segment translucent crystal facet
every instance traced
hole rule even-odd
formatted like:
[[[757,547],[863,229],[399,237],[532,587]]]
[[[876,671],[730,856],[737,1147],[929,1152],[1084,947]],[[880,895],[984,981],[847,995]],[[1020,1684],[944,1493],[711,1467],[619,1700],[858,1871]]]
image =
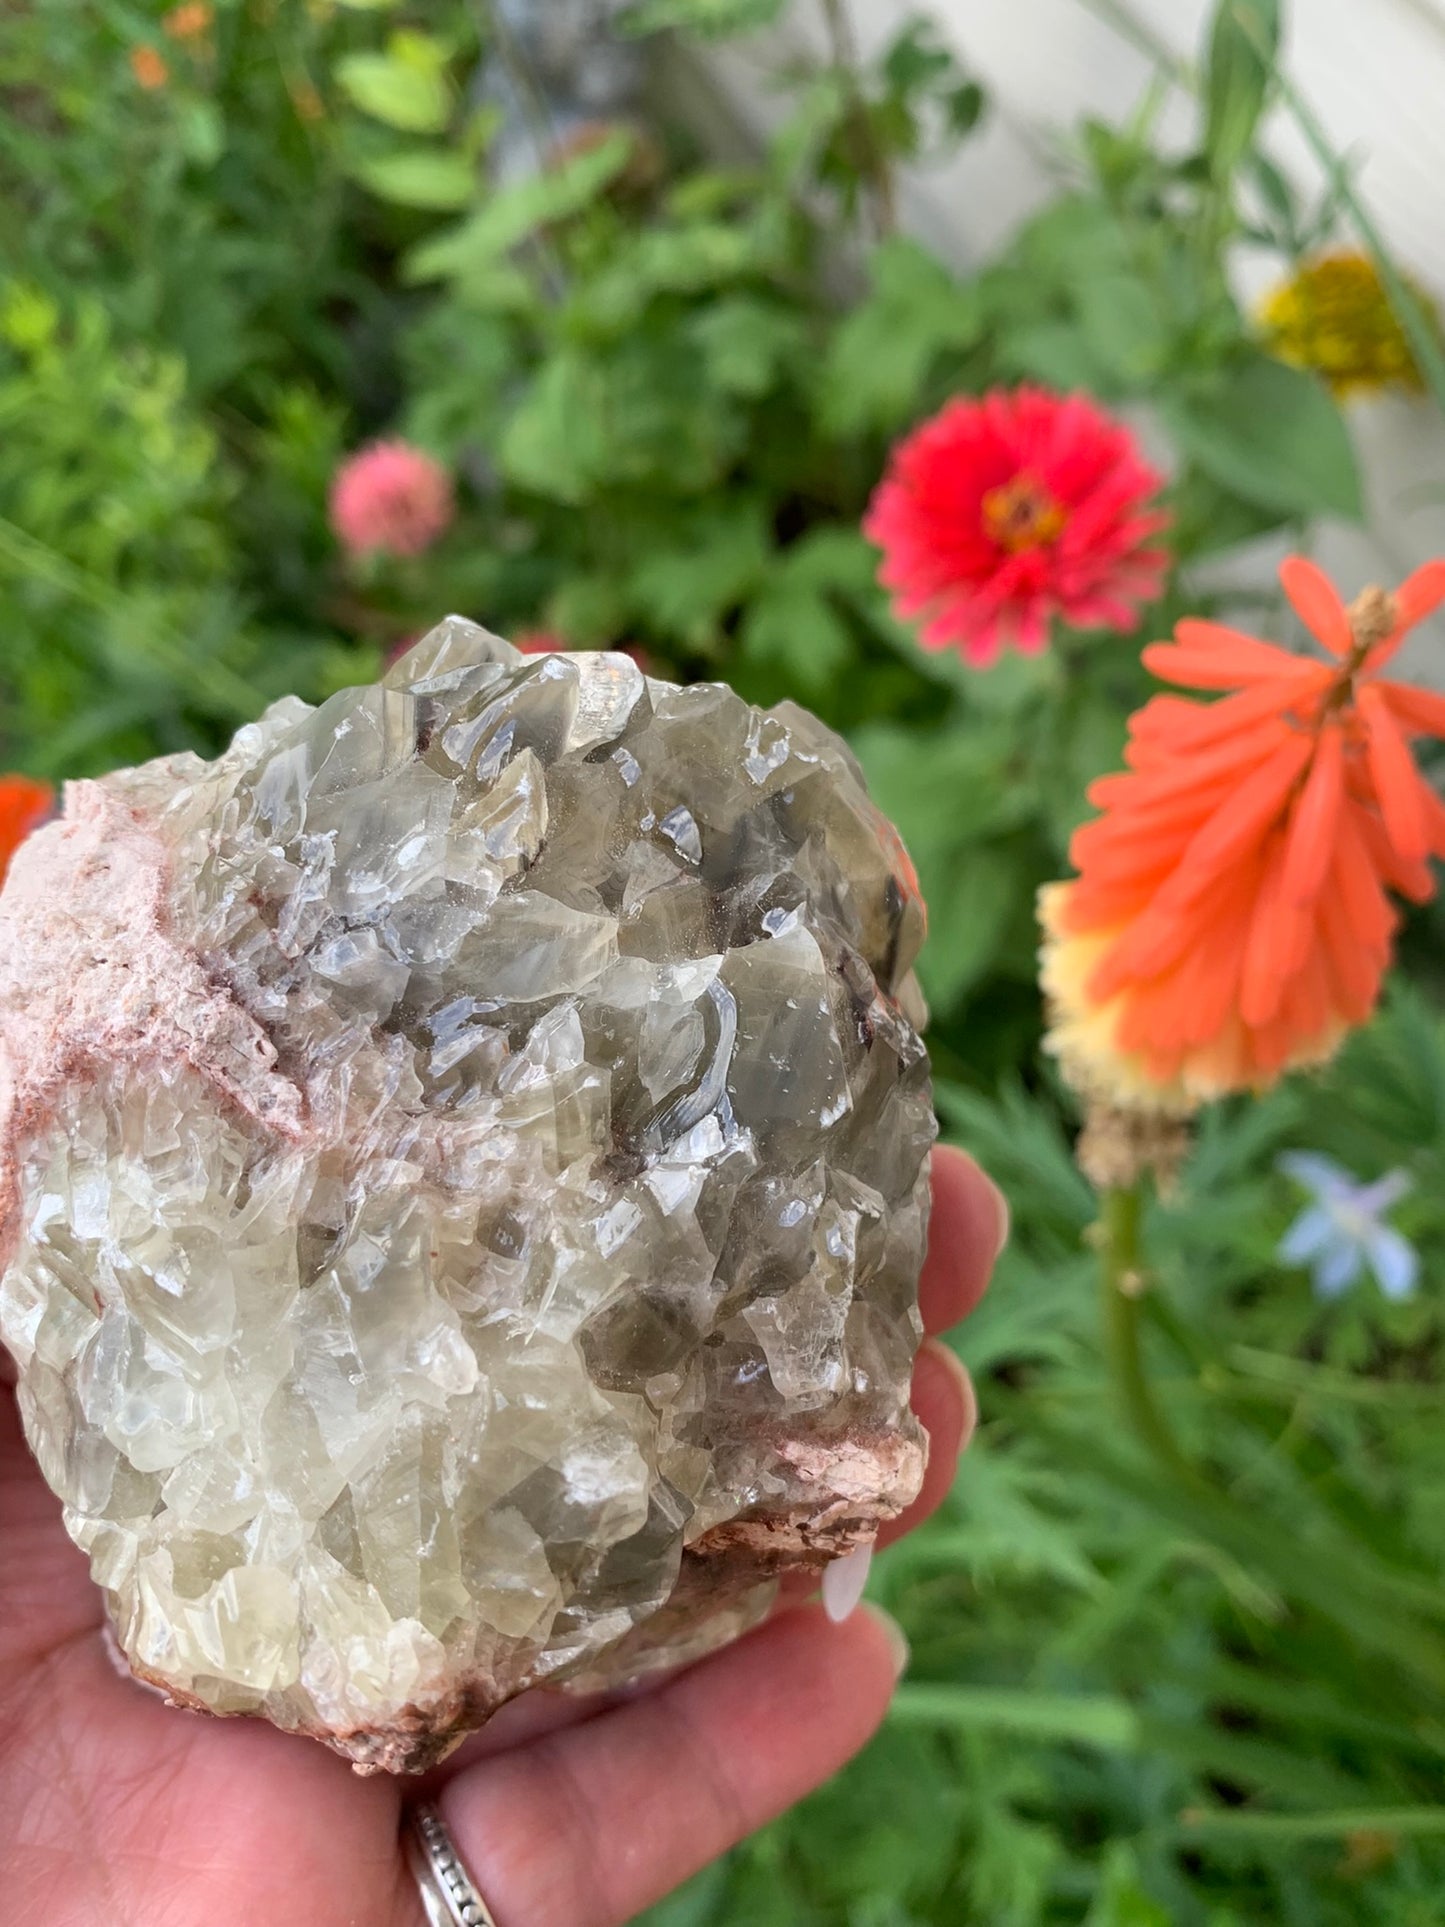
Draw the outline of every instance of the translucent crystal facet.
[[[365,1767],[422,1768],[514,1693],[539,1682],[610,1683],[705,1649],[756,1618],[779,1571],[848,1555],[918,1489],[924,1441],[907,1408],[933,1124],[911,964],[923,931],[911,870],[842,743],[790,704],[762,714],[718,684],[677,689],[615,655],[529,657],[451,617],[372,687],[275,707],[210,765],[185,755],[70,789],[66,815],[22,851],[0,906],[0,1334],[18,1362],[26,1432],[102,1587],[131,1667],[180,1702],[315,1734]]]

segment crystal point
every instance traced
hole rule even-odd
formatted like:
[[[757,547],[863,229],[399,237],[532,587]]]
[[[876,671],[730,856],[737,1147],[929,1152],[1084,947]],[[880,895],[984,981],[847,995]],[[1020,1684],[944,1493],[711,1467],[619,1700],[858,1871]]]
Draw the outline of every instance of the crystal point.
[[[184,755],[71,788],[64,817],[23,848],[0,901],[0,1332],[17,1361],[26,1433],[102,1588],[129,1664],[180,1703],[315,1735],[365,1768],[423,1769],[509,1697],[540,1682],[601,1686],[692,1657],[756,1620],[779,1573],[850,1556],[918,1490],[926,1443],[908,1408],[933,1122],[912,965],[923,927],[911,870],[842,743],[792,705],[760,714],[722,685],[674,688],[615,655],[530,657],[452,616],[371,687],[274,707],[212,764]],[[835,1610],[862,1581],[859,1557],[830,1589]]]

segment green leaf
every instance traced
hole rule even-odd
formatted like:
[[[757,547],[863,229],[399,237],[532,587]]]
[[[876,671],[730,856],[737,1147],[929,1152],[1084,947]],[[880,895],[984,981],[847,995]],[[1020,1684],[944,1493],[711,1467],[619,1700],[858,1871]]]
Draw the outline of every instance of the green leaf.
[[[634,246],[636,275],[647,292],[690,292],[734,279],[754,265],[755,237],[741,224],[728,221],[701,221],[675,226],[661,227],[639,236]]]
[[[496,456],[504,473],[521,486],[562,502],[581,502],[606,461],[606,438],[602,428],[601,379],[595,367],[578,354],[562,353],[553,358],[538,373],[502,433]]]
[[[1047,321],[1003,332],[998,349],[1007,372],[1036,380],[1062,391],[1102,389],[1108,380],[1081,329],[1071,322]]]
[[[567,639],[568,643],[583,647],[613,645],[626,635],[632,612],[624,584],[614,576],[603,572],[592,574],[578,572],[570,576],[546,603],[543,627]]]
[[[607,355],[594,356],[569,345],[553,355],[521,390],[518,405],[501,433],[497,456],[502,470],[520,485],[557,500],[579,504],[593,489],[642,486],[673,500],[715,488],[737,455],[747,431],[747,418],[729,398],[697,381],[697,357],[681,336],[640,331],[615,344]]]
[[[1285,510],[1242,499],[1234,490],[1221,486],[1212,476],[1191,465],[1176,479],[1169,496],[1174,519],[1170,542],[1181,563],[1200,559],[1240,545],[1275,529],[1290,518]]]
[[[1042,283],[1051,293],[1069,298],[1085,277],[1108,269],[1127,270],[1130,252],[1129,236],[1116,213],[1100,199],[1084,192],[1062,196],[1048,205],[1021,229],[1014,246],[1028,281]]]
[[[920,976],[927,996],[943,1009],[954,1004],[986,973],[1024,909],[1031,884],[1015,853],[991,840],[1033,818],[1038,802],[1031,786],[1011,770],[1015,741],[1011,729],[991,720],[930,735],[899,726],[874,725],[856,732],[852,741],[878,805],[897,826],[914,860],[929,913],[929,935],[920,963]]]
[[[949,78],[957,71],[954,56],[935,23],[922,16],[907,20],[884,52],[881,63],[883,74],[893,89],[905,95],[923,91],[932,85]]]
[[[831,1921],[856,1921],[859,1927],[906,1927],[905,1919],[891,1907],[882,1912],[866,1906],[864,1896],[892,1896],[946,1879],[964,1806],[964,1790],[955,1777],[940,1772],[938,1737],[926,1730],[885,1729],[870,1745],[867,1772],[841,1775],[810,1802],[806,1823],[796,1831],[796,1849],[803,1863],[808,1894],[837,1904],[826,1915]],[[879,1811],[878,1784],[910,1787],[910,1798]],[[751,1916],[721,1916],[738,1927]]]
[[[1091,355],[1121,387],[1137,387],[1145,384],[1163,368],[1170,347],[1168,321],[1150,284],[1138,276],[1109,270],[1085,277],[1078,291],[1078,316],[1083,338]]]
[[[879,71],[886,88],[874,106],[873,121],[876,142],[887,152],[906,158],[916,158],[922,150],[929,121],[935,116],[956,143],[969,134],[981,119],[987,102],[982,87],[966,73],[938,25],[922,15],[907,19],[880,58]]]
[[[808,337],[800,317],[779,305],[750,295],[737,295],[712,301],[692,322],[690,332],[701,349],[711,382],[725,391],[755,400],[769,391],[781,367],[802,351]]]
[[[1012,853],[977,847],[961,855],[948,878],[935,885],[931,896],[925,883],[925,899],[929,905],[929,936],[919,963],[919,976],[928,997],[942,1008],[951,1007],[984,976],[996,958],[1009,927],[1028,892],[1028,882]],[[942,798],[939,807],[949,807]]]
[[[355,105],[370,116],[402,131],[435,134],[446,129],[450,116],[450,94],[442,68],[392,52],[387,54],[359,52],[345,56],[336,64],[336,78]]]
[[[1000,1731],[1022,1738],[1076,1743],[1111,1750],[1135,1751],[1142,1743],[1144,1726],[1132,1704],[1120,1698],[1100,1695],[1069,1695],[990,1686],[944,1685],[906,1682],[896,1690],[888,1718],[899,1723]]]
[[[844,73],[834,66],[812,73],[794,96],[793,109],[774,136],[769,153],[775,177],[785,183],[791,192],[811,192],[824,165],[828,150],[845,118],[852,112],[854,97]]]
[[[1058,1471],[1032,1465],[1021,1451],[1000,1449],[987,1435],[974,1443],[958,1484],[959,1525],[933,1523],[892,1553],[887,1570],[904,1574],[904,1584],[916,1583],[927,1572],[959,1571],[977,1585],[995,1585],[1019,1578],[1041,1580],[1095,1596],[1108,1592],[1109,1584],[1091,1562],[1076,1537],[1067,1480]],[[970,1336],[963,1345],[976,1372],[993,1361],[976,1351]],[[1043,1356],[1026,1338],[1009,1359]],[[1058,1337],[1058,1320],[1049,1316],[1050,1340]],[[1026,1304],[1014,1307],[1025,1318],[1036,1311]],[[1015,1301],[1023,1296],[1016,1287],[1006,1294]]]
[[[1297,195],[1289,179],[1266,155],[1256,153],[1250,160],[1249,176],[1268,214],[1276,221],[1282,234],[1290,237],[1296,232],[1299,214]]]
[[[809,695],[826,689],[853,655],[854,643],[849,627],[826,598],[799,581],[785,578],[768,587],[750,606],[742,633],[744,650],[752,660],[779,663]]]
[[[689,32],[703,38],[717,38],[758,29],[773,23],[781,13],[785,0],[635,0],[619,14],[616,25],[623,33],[639,36],[667,29]]]
[[[1011,731],[994,724],[929,733],[897,724],[877,723],[855,731],[851,740],[878,806],[897,824],[916,862],[938,871],[959,851],[1017,826],[1034,814],[1038,802],[1029,785],[1011,774],[1008,767],[1014,748]]]
[[[937,1086],[938,1109],[948,1128],[949,1139],[966,1147],[987,1167],[1006,1192],[1027,1190],[1030,1201],[1029,1220],[1020,1233],[1030,1240],[1046,1229],[1069,1251],[1077,1249],[1080,1236],[1096,1213],[1097,1203],[1092,1190],[1077,1169],[1058,1112],[1035,1101],[1017,1081],[1005,1083],[994,1099],[941,1080]],[[1009,1255],[1017,1256],[1017,1240]],[[973,1357],[972,1326],[969,1349]]]
[[[655,296],[665,293],[695,293],[712,287],[725,288],[774,265],[774,251],[759,223],[722,220],[694,220],[614,237],[605,267],[580,284],[573,295],[569,311],[591,327],[618,333],[634,323]]]
[[[470,162],[461,154],[441,148],[418,148],[363,160],[352,169],[356,177],[382,199],[402,205],[439,210],[454,210],[468,205],[478,193],[478,178]]]
[[[1108,1852],[1101,1883],[1083,1927],[1173,1927],[1173,1915],[1149,1896],[1142,1883],[1135,1853],[1125,1842],[1115,1842]]]
[[[961,138],[974,130],[982,120],[987,104],[987,96],[981,84],[970,79],[942,96],[948,128],[952,134]]]
[[[881,244],[872,258],[872,294],[839,326],[823,372],[818,409],[826,429],[845,436],[867,428],[897,429],[927,407],[927,381],[940,355],[967,350],[980,339],[985,321],[977,291],[959,283],[946,267],[916,242],[897,236]]]
[[[1059,709],[1051,710],[1048,721],[1050,752],[1039,756],[1040,786],[1048,823],[1058,855],[1063,858],[1074,830],[1096,812],[1086,799],[1085,790],[1094,779],[1122,765],[1127,724],[1122,703],[1080,681],[1067,689]],[[1100,646],[1106,649],[1115,645],[1107,641]]]
[[[760,503],[747,499],[723,506],[709,506],[686,526],[686,539],[675,546],[657,546],[633,574],[632,587],[639,610],[660,633],[698,648],[714,640],[721,620],[761,580],[772,547],[767,515]]]
[[[786,566],[791,578],[816,590],[831,589],[851,599],[872,599],[876,586],[877,552],[856,527],[822,525],[811,530],[786,549]]]
[[[225,127],[221,112],[214,102],[208,99],[194,98],[182,101],[177,119],[181,146],[188,159],[203,169],[213,166],[220,158],[225,148]]]
[[[1358,522],[1364,516],[1360,477],[1345,420],[1316,377],[1260,355],[1234,365],[1219,391],[1164,398],[1159,406],[1164,422],[1184,453],[1224,488],[1261,507],[1301,516],[1332,515]]]
[[[1250,149],[1266,101],[1275,66],[1281,31],[1280,0],[1217,0],[1209,37],[1204,80],[1205,121],[1204,150],[1215,178],[1222,182],[1228,180]]]
[[[632,150],[632,135],[620,128],[594,147],[575,154],[560,166],[496,191],[469,220],[427,241],[406,258],[406,278],[415,281],[462,278],[482,271],[540,227],[569,219],[588,207],[625,165]]]

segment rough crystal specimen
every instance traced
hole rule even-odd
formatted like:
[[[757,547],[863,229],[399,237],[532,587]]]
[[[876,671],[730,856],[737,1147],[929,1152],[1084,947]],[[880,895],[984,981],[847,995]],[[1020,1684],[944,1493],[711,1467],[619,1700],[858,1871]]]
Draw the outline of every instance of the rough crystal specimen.
[[[374,686],[275,707],[213,764],[183,755],[71,789],[65,817],[24,848],[0,906],[0,1333],[18,1362],[28,1438],[102,1587],[131,1667],[180,1702],[317,1735],[362,1766],[425,1767],[511,1695],[538,1681],[614,1682],[732,1635],[765,1605],[776,1572],[847,1553],[916,1492],[925,1444],[907,1408],[933,1119],[911,965],[923,928],[910,868],[841,742],[791,704],[760,714],[723,686],[672,687],[617,655],[523,657],[452,617]]]

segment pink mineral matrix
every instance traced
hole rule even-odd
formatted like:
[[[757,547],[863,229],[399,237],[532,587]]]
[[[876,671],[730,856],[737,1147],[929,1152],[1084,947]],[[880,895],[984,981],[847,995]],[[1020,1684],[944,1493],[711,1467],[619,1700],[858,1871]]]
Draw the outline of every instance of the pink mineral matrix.
[[[301,1134],[301,1108],[297,1090],[275,1072],[276,1051],[260,1026],[210,979],[195,952],[174,936],[166,905],[169,870],[165,845],[140,816],[100,782],[67,785],[65,818],[33,834],[16,854],[0,897],[0,1223],[0,1268],[7,1262],[16,1236],[16,1178],[24,1147],[47,1128],[56,1098],[103,1066],[190,1065],[228,1102],[286,1136]]]

